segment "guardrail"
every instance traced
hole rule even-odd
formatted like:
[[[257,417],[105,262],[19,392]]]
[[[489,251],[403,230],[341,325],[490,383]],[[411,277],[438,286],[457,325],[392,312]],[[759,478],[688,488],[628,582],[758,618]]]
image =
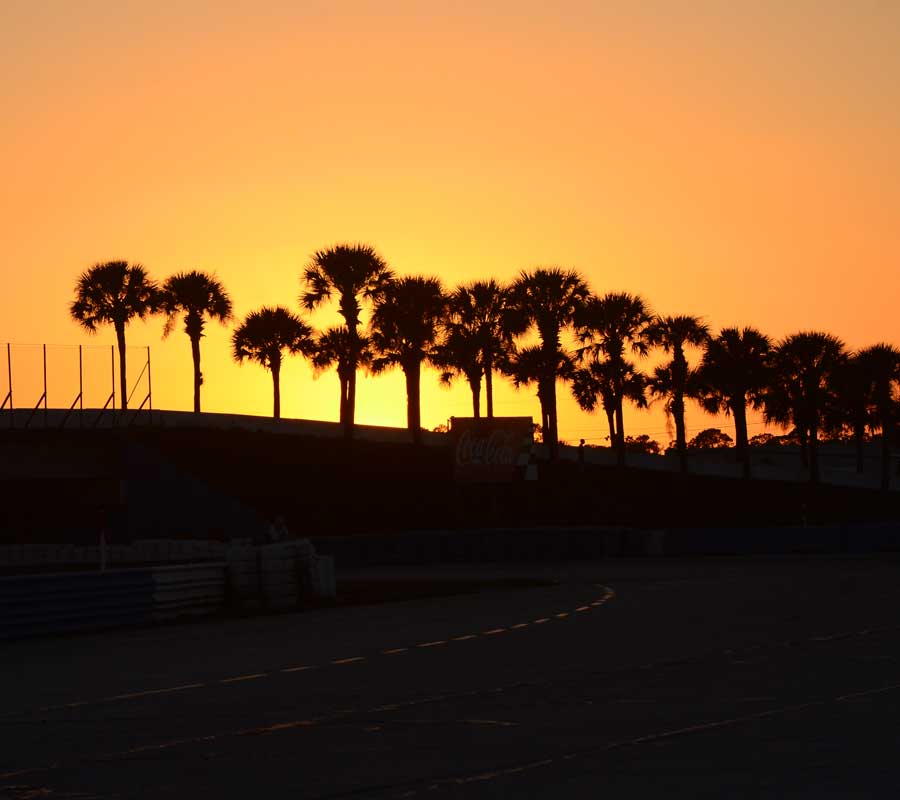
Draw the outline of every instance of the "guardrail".
[[[223,561],[226,555],[226,545],[218,541],[198,540],[148,539],[136,541],[128,545],[112,544],[106,548],[107,565],[131,566],[155,564],[180,564],[198,562]],[[11,569],[81,565],[88,567],[97,567],[102,559],[99,545],[87,546],[42,543],[30,544],[0,545],[0,570]]]
[[[0,578],[0,640],[23,638],[141,624],[215,613],[228,607],[238,610],[262,609],[272,611],[299,608],[302,597],[335,598],[334,559],[317,555],[309,540],[300,539],[262,546],[212,543],[228,560],[101,571],[56,572]],[[183,556],[201,552],[196,546],[168,547],[166,542],[135,543],[135,550],[158,557],[179,552]],[[96,558],[96,548],[86,548],[86,558]]]
[[[225,605],[226,563],[213,563],[153,568],[46,574],[0,578],[0,639],[15,639],[146,623],[183,616],[214,613]]]

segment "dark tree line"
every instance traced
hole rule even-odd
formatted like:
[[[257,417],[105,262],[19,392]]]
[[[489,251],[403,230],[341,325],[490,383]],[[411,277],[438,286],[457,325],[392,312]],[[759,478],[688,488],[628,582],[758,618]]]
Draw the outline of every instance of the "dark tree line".
[[[820,478],[818,446],[823,436],[853,438],[857,448],[857,469],[862,471],[863,441],[879,435],[882,449],[882,485],[889,486],[891,450],[899,416],[900,351],[885,342],[854,352],[832,334],[815,331],[798,332],[776,342],[754,328],[725,328],[714,335],[700,317],[657,315],[642,297],[626,293],[595,295],[578,271],[553,267],[524,271],[506,286],[492,279],[461,285],[447,291],[436,276],[397,276],[373,247],[362,244],[341,244],[314,253],[300,275],[299,309],[308,313],[333,302],[344,323],[318,333],[298,314],[285,307],[262,307],[238,322],[231,339],[235,361],[255,360],[273,375],[273,416],[280,417],[280,372],[284,357],[298,353],[308,358],[317,372],[335,368],[340,382],[339,418],[348,439],[354,435],[357,374],[399,368],[405,377],[408,425],[414,442],[421,441],[421,366],[433,366],[446,384],[463,378],[471,392],[474,417],[481,416],[481,392],[484,384],[487,418],[494,417],[493,380],[500,373],[519,386],[534,385],[541,410],[540,426],[552,460],[558,451],[557,386],[568,384],[577,403],[587,412],[602,408],[608,423],[610,442],[621,464],[634,440],[625,434],[623,406],[662,402],[675,427],[675,448],[681,469],[687,471],[689,451],[685,421],[686,400],[693,399],[707,412],[733,417],[735,456],[750,476],[747,409],[759,410],[767,422],[791,429],[813,480]],[[225,288],[213,275],[197,271],[177,273],[158,285],[141,266],[118,261],[95,265],[80,276],[69,313],[90,332],[107,323],[115,329],[119,352],[122,407],[127,408],[125,329],[130,320],[158,313],[166,314],[165,336],[182,320],[190,342],[194,369],[194,410],[200,412],[200,344],[207,321],[230,322],[233,306]],[[667,358],[649,374],[640,364],[655,349]]]

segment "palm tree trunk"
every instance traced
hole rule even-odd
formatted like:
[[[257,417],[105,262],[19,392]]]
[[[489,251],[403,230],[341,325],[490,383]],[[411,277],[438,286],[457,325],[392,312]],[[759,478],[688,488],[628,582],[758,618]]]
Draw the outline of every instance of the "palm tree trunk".
[[[200,396],[202,380],[202,375],[200,365],[200,337],[190,336],[193,363],[194,379],[194,412],[199,413],[201,409]]]
[[[119,357],[120,387],[121,398],[120,407],[123,411],[127,409],[128,400],[126,370],[125,333],[125,325],[117,323],[115,327]]]
[[[810,477],[812,482],[818,483],[820,478],[818,451],[818,426],[814,422],[810,427],[809,433]]]
[[[353,430],[355,422],[355,409],[356,387],[356,368],[349,376],[348,382],[347,397],[344,422],[345,426],[345,437],[349,439],[353,437]]]
[[[865,470],[864,462],[864,445],[865,425],[857,423],[854,426],[854,439],[856,447],[856,472],[861,475]]]
[[[339,422],[342,426],[346,421],[346,412],[349,380],[342,375],[339,370],[338,375],[339,379],[341,396],[340,397]]]
[[[493,419],[494,413],[492,379],[492,363],[490,359],[486,359],[484,366],[485,382],[487,419]]]
[[[480,395],[481,389],[480,380],[468,380],[472,395],[473,411],[473,416],[476,420],[480,418]]]
[[[413,443],[417,445],[421,443],[420,395],[421,364],[417,362],[403,367],[406,380],[407,396],[407,407],[408,427],[411,434]]]
[[[540,428],[541,442],[546,443],[546,438],[545,434],[549,423],[548,420],[549,418],[546,401],[544,397],[543,389],[539,389],[538,396],[541,414]]]
[[[280,404],[280,363],[275,363],[271,365],[271,371],[273,382],[273,417],[279,420],[281,415]]]
[[[616,431],[614,419],[614,409],[604,406],[604,411],[606,415],[609,429],[609,437],[610,447],[616,447]]]
[[[800,441],[801,463],[804,468],[809,468],[808,442],[808,438],[806,429],[800,429],[798,425],[797,429]]]
[[[346,419],[346,413],[348,393],[348,378],[339,373],[340,393],[340,402],[339,421],[342,425]]]
[[[537,394],[539,401],[541,412],[541,424],[540,422],[542,444],[546,444],[548,440],[546,435],[550,425],[550,416],[546,388],[546,381],[542,378],[538,380],[538,390]]]
[[[890,413],[885,409],[880,416],[882,419],[882,443],[881,476],[881,489],[886,490],[890,489],[891,478],[890,469],[891,455],[892,421]]]
[[[343,406],[341,422],[344,426],[344,438],[348,440],[352,439],[354,434],[356,386],[358,361],[358,346],[359,342],[358,323],[347,319],[347,323],[352,339],[352,347],[353,353],[347,377],[347,386],[346,399]]]
[[[746,406],[741,398],[741,401],[732,403],[731,408],[735,423],[735,433],[737,457],[742,466],[743,477],[747,478],[751,478],[751,469],[746,412]]]
[[[616,397],[615,417],[616,423],[616,440],[615,444],[617,453],[617,462],[619,466],[625,466],[625,445],[624,430],[623,407],[623,397]]]
[[[672,412],[674,419],[676,430],[676,447],[679,458],[680,469],[682,473],[687,473],[688,469],[685,418],[685,407],[683,395],[680,391],[674,393],[672,404]]]
[[[551,461],[556,461],[558,458],[558,432],[555,379],[551,381],[548,378],[546,391],[547,397],[547,427],[544,438],[545,443],[549,443],[549,456]]]

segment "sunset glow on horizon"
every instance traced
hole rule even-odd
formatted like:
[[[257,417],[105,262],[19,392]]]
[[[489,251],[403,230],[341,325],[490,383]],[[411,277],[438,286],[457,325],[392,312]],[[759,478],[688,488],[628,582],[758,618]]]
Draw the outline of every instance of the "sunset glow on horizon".
[[[881,341],[900,343],[897,308],[900,290],[900,3],[827,1],[736,5],[728,2],[597,3],[488,2],[476,11],[429,2],[255,2],[158,4],[11,0],[0,15],[0,79],[5,269],[0,308],[0,341],[65,345],[114,343],[112,329],[89,338],[67,315],[77,276],[94,263],[120,258],[143,264],[158,281],[185,268],[214,271],[232,295],[237,320],[264,304],[299,308],[300,274],[314,251],[346,240],[371,243],[397,273],[437,275],[446,286],[490,276],[506,282],[523,270],[551,264],[580,270],[594,290],[641,293],[660,314],[701,314],[711,327],[754,325],[775,339],[800,329],[827,329],[855,348]],[[210,323],[202,345],[204,411],[271,414],[271,378],[261,367],[231,362],[230,329]],[[180,326],[162,341],[162,317],[128,327],[128,344],[152,349],[154,407],[189,410],[192,396],[190,346]],[[282,378],[282,416],[334,420],[338,417],[338,380],[332,371],[317,378],[300,357],[288,360]],[[404,382],[400,371],[359,380],[357,422],[405,426]],[[472,412],[464,382],[447,391],[428,369],[422,380],[422,419],[426,428]],[[560,385],[560,437],[601,443],[607,430],[602,413],[585,415]],[[495,381],[497,414],[540,416],[533,388],[517,391],[500,377]],[[39,395],[36,350],[16,349],[18,406],[33,405]],[[627,409],[625,431],[669,442],[661,403],[647,412]],[[58,366],[50,405],[67,406],[74,396],[71,367]],[[733,433],[730,422],[688,407],[688,436],[713,425]],[[317,329],[336,322],[333,307],[305,316]],[[139,355],[131,355],[130,379],[140,373]],[[75,351],[53,351],[60,364]]]

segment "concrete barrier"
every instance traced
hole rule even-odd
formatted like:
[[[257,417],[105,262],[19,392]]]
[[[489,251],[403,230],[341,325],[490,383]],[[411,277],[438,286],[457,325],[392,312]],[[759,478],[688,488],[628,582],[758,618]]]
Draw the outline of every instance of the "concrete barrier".
[[[667,531],[664,542],[665,555],[767,555],[833,553],[844,552],[841,526],[797,527],[674,529]]]
[[[317,551],[333,555],[341,564],[351,566],[429,564],[447,562],[489,562],[591,560],[615,557],[645,557],[723,555],[765,555],[900,552],[900,526],[899,522],[854,525],[729,528],[629,529],[618,527],[576,528],[530,528],[386,533],[314,538]]]
[[[317,599],[334,599],[336,595],[336,586],[334,564],[334,558],[330,556],[317,556],[304,564],[303,575],[304,594]]]
[[[900,552],[900,522],[896,523],[879,523],[855,526],[842,529],[844,550],[853,553],[878,552]]]

